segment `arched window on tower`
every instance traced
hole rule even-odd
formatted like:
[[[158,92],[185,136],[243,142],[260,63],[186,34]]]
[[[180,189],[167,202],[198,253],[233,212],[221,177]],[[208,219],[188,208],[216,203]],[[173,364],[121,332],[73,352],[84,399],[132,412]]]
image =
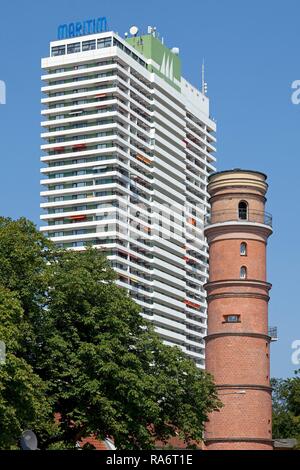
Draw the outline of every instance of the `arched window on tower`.
[[[247,277],[247,268],[244,266],[243,265],[240,269],[240,279],[246,279]]]
[[[247,256],[247,243],[243,242],[240,245],[240,255],[243,256]]]
[[[243,201],[240,201],[239,204],[238,209],[239,219],[242,220],[248,220],[248,206],[247,202]]]

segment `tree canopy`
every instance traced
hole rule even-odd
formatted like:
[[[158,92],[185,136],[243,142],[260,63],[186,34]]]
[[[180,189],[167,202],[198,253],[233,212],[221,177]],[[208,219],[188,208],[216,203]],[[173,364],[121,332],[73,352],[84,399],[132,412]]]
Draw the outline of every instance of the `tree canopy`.
[[[33,370],[30,364],[23,358],[22,349],[22,336],[27,333],[24,327],[24,317],[22,308],[19,300],[15,294],[0,286],[0,339],[6,344],[6,355],[5,364],[0,364],[0,435],[1,449],[14,448],[17,444],[17,438],[24,430],[24,426],[29,427],[34,426],[38,431],[47,425],[48,416],[51,410],[49,403],[46,397],[46,387],[44,382]]]
[[[300,370],[295,371],[295,376],[287,379],[272,379],[273,395],[273,438],[283,439],[284,438],[295,438],[298,442],[298,447],[300,447]]]
[[[58,249],[39,232],[31,222],[25,219],[14,221],[2,218],[0,222],[0,340],[5,341],[7,350],[7,364],[0,366],[0,446],[5,449],[16,447],[21,430],[32,428],[38,435],[40,448],[74,448],[76,441],[91,435],[101,438],[112,435],[118,449],[145,449],[154,447],[156,440],[165,441],[178,434],[190,445],[194,440],[200,442],[208,413],[220,407],[212,377],[200,369],[178,349],[164,345],[149,323],[140,314],[140,308],[129,296],[126,291],[116,285],[116,275],[101,250],[89,248],[81,252]]]

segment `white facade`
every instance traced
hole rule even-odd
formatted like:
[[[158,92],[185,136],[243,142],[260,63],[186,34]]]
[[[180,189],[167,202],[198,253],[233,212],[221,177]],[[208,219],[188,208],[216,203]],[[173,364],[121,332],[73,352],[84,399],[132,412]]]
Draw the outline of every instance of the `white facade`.
[[[207,245],[203,237],[203,220],[208,208],[207,176],[214,171],[215,123],[209,118],[209,99],[181,78],[181,93],[147,67],[151,62],[113,32],[51,42],[50,56],[42,60],[43,75],[42,146],[43,155],[42,204],[44,226],[40,229],[58,245],[81,251],[87,243],[97,246],[107,253],[108,258],[119,275],[119,285],[125,287],[142,308],[142,315],[154,323],[156,330],[168,345],[177,345],[200,366],[204,367],[204,337],[206,333],[206,301],[203,286],[208,277],[208,258]]]

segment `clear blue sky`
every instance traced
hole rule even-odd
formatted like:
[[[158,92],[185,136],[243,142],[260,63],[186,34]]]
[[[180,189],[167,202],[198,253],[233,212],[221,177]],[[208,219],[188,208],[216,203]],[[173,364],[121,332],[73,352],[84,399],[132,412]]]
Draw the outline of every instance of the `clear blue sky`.
[[[291,103],[291,83],[300,77],[299,47],[300,43],[300,2],[296,0],[243,0],[187,0],[180,2],[169,0],[108,0],[52,0],[48,2],[11,0],[0,3],[0,80],[5,80],[7,87],[7,104],[0,107],[0,156],[1,160],[0,183],[0,215],[14,217],[25,216],[39,224],[40,90],[40,58],[48,54],[48,41],[55,38],[58,24],[107,15],[110,28],[122,35],[134,23],[144,32],[148,25],[156,25],[167,45],[179,47],[183,64],[183,74],[192,84],[200,86],[201,58],[205,57],[209,96],[211,100],[211,113],[218,122],[218,170],[239,167],[262,170],[268,174],[270,187],[267,209],[273,214],[275,232],[270,241],[268,269],[269,280],[273,283],[270,306],[270,323],[279,327],[279,342],[272,345],[272,376],[291,376],[295,367],[291,361],[291,342],[300,338],[299,278],[300,260],[299,239],[300,217],[298,204],[300,200],[300,107]]]

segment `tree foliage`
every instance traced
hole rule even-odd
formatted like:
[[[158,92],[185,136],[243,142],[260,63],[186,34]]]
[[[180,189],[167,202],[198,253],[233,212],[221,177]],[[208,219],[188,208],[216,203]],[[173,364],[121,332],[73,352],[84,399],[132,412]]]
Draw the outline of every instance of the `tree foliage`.
[[[51,409],[49,401],[46,397],[46,387],[44,382],[34,371],[31,365],[23,358],[22,349],[22,337],[26,332],[27,328],[24,328],[24,314],[19,300],[15,294],[0,286],[0,339],[6,344],[6,356],[5,363],[0,365],[0,441],[1,449],[12,449],[16,447],[18,438],[25,429],[33,427],[38,431],[47,427]]]
[[[294,377],[286,379],[272,379],[273,395],[273,438],[294,438],[298,440],[298,447],[300,444],[300,371],[296,371]]]
[[[178,433],[189,444],[202,439],[203,427],[209,413],[220,406],[212,378],[194,365],[179,349],[164,346],[150,324],[141,317],[139,308],[123,289],[115,285],[116,276],[101,251],[90,248],[83,252],[58,250],[37,231],[32,223],[24,219],[16,221],[0,218],[0,264],[3,268],[0,275],[0,312],[6,320],[0,331],[7,344],[9,358],[4,368],[0,365],[0,419],[3,414],[5,426],[0,427],[0,446],[5,436],[10,436],[4,448],[15,445],[22,429],[32,427],[38,434],[40,448],[72,448],[79,439],[93,434],[99,437],[113,436],[119,449],[144,449],[153,447],[156,439],[164,441]],[[14,367],[15,373],[15,400],[10,400],[9,367]],[[26,408],[22,411],[19,406],[26,392]],[[9,416],[15,416],[15,425],[9,426],[13,421]],[[54,424],[53,416],[59,417]]]

